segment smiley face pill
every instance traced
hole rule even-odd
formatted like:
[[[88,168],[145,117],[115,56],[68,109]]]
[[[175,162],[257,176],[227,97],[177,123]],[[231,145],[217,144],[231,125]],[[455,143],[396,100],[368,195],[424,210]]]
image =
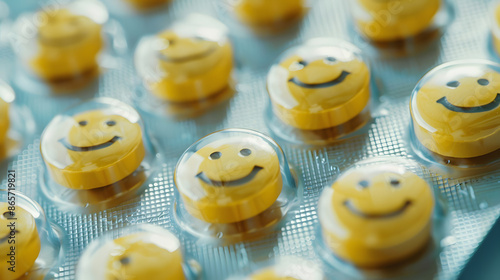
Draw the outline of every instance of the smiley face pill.
[[[126,280],[141,279],[162,280],[167,279],[184,280],[185,278],[182,266],[183,259],[179,240],[171,233],[163,229],[161,234],[154,232],[139,232],[117,238],[98,245],[91,246],[82,256],[77,269],[77,279],[82,280],[110,280],[121,279]]]
[[[132,174],[140,165],[145,156],[145,151],[141,126],[139,125],[140,118],[137,112],[127,105],[116,100],[110,99],[102,99],[83,104],[64,115],[56,116],[49,124],[42,135],[41,142],[41,153],[53,180],[60,185],[73,189],[92,189],[110,185],[119,181]],[[84,108],[96,107],[90,110]]]
[[[441,0],[424,0],[420,1],[406,0],[390,0],[386,1],[374,0],[356,0],[353,4],[353,8],[355,21],[361,34],[374,41],[383,42],[388,42],[400,40],[416,36],[422,33],[432,25],[435,17],[441,6]]]
[[[346,124],[357,117],[368,105],[370,98],[370,73],[369,68],[362,58],[357,48],[345,42],[323,38],[317,38],[295,48],[286,51],[279,63],[272,66],[268,74],[267,81],[268,92],[271,99],[274,114],[286,124],[304,130],[316,130],[330,128]]]
[[[264,136],[250,131],[236,130],[225,130],[209,135],[191,146],[183,155],[177,165],[174,176],[175,183],[188,213],[198,219],[210,223],[234,223],[256,216],[270,207],[274,204],[281,192],[283,183],[278,155],[270,140]]]
[[[181,22],[177,23],[171,28],[160,33],[153,37],[143,38],[138,45],[135,55],[135,64],[139,75],[143,79],[144,85],[150,92],[160,99],[176,103],[202,101],[221,93],[228,89],[233,65],[232,46],[226,34],[226,29],[220,22],[205,16],[192,16]]]
[[[414,89],[411,99],[410,107],[413,124],[413,131],[418,142],[429,151],[443,157],[469,159],[489,154],[500,149],[500,65],[495,63],[483,60],[465,60],[447,63],[437,67],[425,75]]]
[[[376,166],[366,166],[349,170],[338,178],[332,185],[324,190],[319,200],[318,213],[324,240],[333,253],[342,259],[361,267],[376,268],[390,265],[405,260],[422,250],[430,239],[431,224],[434,205],[434,199],[430,186],[422,178],[400,166],[394,165],[380,165]]]
[[[36,41],[37,47],[36,54],[29,61],[29,66],[36,75],[49,82],[57,82],[81,78],[95,72],[98,66],[97,61],[97,57],[103,46],[103,39],[101,33],[101,25],[89,17],[68,9],[58,9],[58,10],[47,12],[39,11],[39,17],[47,19],[44,23],[38,26],[38,32]]]
[[[18,206],[12,212],[8,209],[10,205],[6,202],[0,202],[0,250],[2,253],[0,256],[0,279],[11,280],[17,279],[30,270],[38,257],[41,248],[41,244],[34,217],[26,210]],[[14,254],[15,272],[9,270],[11,258],[10,252],[13,245],[15,248]],[[15,221],[15,229],[8,226]]]
[[[302,17],[306,10],[306,0],[301,0],[240,0],[236,1],[232,1],[231,5],[233,5],[234,12],[238,19],[244,23],[258,30],[260,29],[286,26]]]

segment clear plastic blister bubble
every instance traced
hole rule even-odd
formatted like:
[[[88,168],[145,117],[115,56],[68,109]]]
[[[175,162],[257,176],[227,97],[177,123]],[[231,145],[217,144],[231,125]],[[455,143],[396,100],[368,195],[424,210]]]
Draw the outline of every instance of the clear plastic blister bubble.
[[[245,240],[266,235],[300,200],[297,195],[298,184],[292,174],[281,148],[271,138],[254,131],[239,129],[226,129],[209,135],[201,139],[186,150],[179,160],[174,173],[174,182],[177,189],[174,214],[181,227],[198,236],[204,236],[227,240]]]
[[[86,88],[90,84],[97,83],[96,77],[106,68],[118,67],[119,60],[115,57],[127,51],[127,45],[123,32],[117,23],[109,19],[109,13],[101,2],[93,0],[79,0],[63,4],[59,3],[45,6],[35,13],[25,13],[20,15],[14,24],[10,36],[11,45],[19,60],[19,65],[15,79],[16,86],[29,93],[58,94],[72,94],[76,91]]]
[[[10,189],[0,189],[0,250],[2,253],[0,257],[0,278],[4,280],[25,279],[53,279],[52,277],[58,270],[64,260],[64,233],[61,228],[47,220],[45,213],[39,204],[20,193]],[[16,181],[15,172],[9,170],[5,185],[8,187]]]
[[[124,279],[138,279],[161,280],[170,279],[181,280],[188,279],[192,280],[198,279],[201,269],[195,260],[186,260],[178,237],[166,229],[150,224],[141,224],[110,231],[92,242],[85,250],[81,256],[76,269],[76,280],[85,280]]]
[[[463,172],[470,172],[476,167],[484,170],[496,167],[499,160],[500,142],[500,128],[499,124],[500,104],[500,65],[486,60],[462,60],[443,64],[428,72],[417,84],[412,94],[410,105],[412,121],[410,130],[411,144],[414,152],[421,158],[431,165],[435,162],[448,171],[459,170]]]
[[[347,138],[363,128],[371,119],[371,114],[376,104],[375,91],[371,81],[370,67],[358,48],[349,43],[334,38],[315,38],[286,51],[270,69],[267,78],[267,87],[270,98],[270,107],[267,111],[268,124],[275,135],[290,142],[313,144],[325,144]]]
[[[29,109],[24,106],[20,106],[14,103],[15,99],[15,94],[12,88],[0,79],[0,161],[4,161],[6,159],[18,154],[25,145],[33,141],[35,127],[34,122]]]
[[[379,49],[379,51],[388,51],[387,53],[393,55],[399,54],[403,55],[416,52],[426,47],[441,36],[454,17],[453,14],[452,3],[446,0],[426,0],[422,1],[404,0],[403,1],[397,0],[381,1],[377,0],[356,0],[351,2],[352,20],[358,32],[364,39]]]
[[[325,271],[338,271],[348,279],[410,279],[422,279],[432,278],[437,272],[439,264],[437,258],[451,235],[451,227],[447,207],[444,200],[430,179],[429,172],[413,161],[401,158],[381,157],[361,161],[345,171],[329,186],[324,189],[319,199],[318,210],[319,225],[317,230],[316,249],[326,266]]]
[[[298,23],[306,14],[310,8],[311,0],[216,0],[222,11],[224,16],[231,20],[232,24],[237,24],[240,30],[248,29],[252,32],[258,35],[272,35],[283,31]]]
[[[282,280],[286,279],[301,280],[325,280],[321,266],[315,262],[295,256],[282,256],[265,262],[257,263],[253,263],[250,265],[251,273],[239,273],[239,275],[231,276],[226,280]]]
[[[136,102],[146,111],[153,112],[160,115],[169,115],[179,117],[189,117],[198,115],[229,99],[234,94],[233,65],[233,52],[231,43],[227,36],[227,28],[217,20],[202,14],[192,14],[156,35],[143,37],[138,44],[134,59],[136,70],[142,82],[136,91]]]
[[[93,212],[119,205],[123,201],[138,197],[141,192],[152,178],[159,164],[160,156],[156,151],[154,140],[144,130],[141,118],[133,108],[117,100],[109,98],[98,98],[78,105],[55,117],[48,125],[42,134],[40,148],[46,167],[41,169],[41,175],[40,185],[45,195],[66,210],[81,212]]]

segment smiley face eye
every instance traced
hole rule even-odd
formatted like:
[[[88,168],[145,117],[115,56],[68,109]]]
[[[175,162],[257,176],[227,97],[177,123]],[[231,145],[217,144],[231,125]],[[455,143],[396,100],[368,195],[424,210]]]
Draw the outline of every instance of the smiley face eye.
[[[89,123],[87,121],[83,120],[84,121],[80,121],[77,123],[81,126],[85,126]]]
[[[243,149],[239,152],[240,155],[245,157],[251,155],[251,153],[252,153],[250,149],[245,148]]]
[[[489,85],[490,81],[489,83],[489,80],[485,79],[480,79],[477,81],[479,85],[485,86]]]
[[[302,67],[306,67],[307,66],[307,62],[306,62],[302,60],[300,61],[299,61],[296,63],[302,66]]]
[[[450,81],[452,82],[448,82],[447,85],[448,87],[453,88],[457,88],[460,84],[460,82],[456,81]]]
[[[328,65],[334,64],[337,60],[333,57],[327,57],[324,59],[324,63],[326,64],[330,64]]]
[[[109,126],[115,126],[116,125],[116,121],[110,120],[106,122],[106,125]]]
[[[215,152],[212,152],[214,153],[210,154],[209,158],[212,160],[216,160],[220,158],[222,154],[220,153],[222,152],[218,152],[219,151]]]
[[[368,187],[369,186],[369,182],[365,180],[363,180],[358,183],[360,187],[364,188],[363,189]]]
[[[399,187],[400,185],[400,181],[397,179],[391,179],[390,184],[394,187]]]
[[[128,257],[124,257],[119,260],[122,265],[128,265],[130,262],[130,258]]]
[[[15,216],[15,212],[14,212],[6,211],[8,212],[4,212],[3,215],[5,218],[13,218]]]

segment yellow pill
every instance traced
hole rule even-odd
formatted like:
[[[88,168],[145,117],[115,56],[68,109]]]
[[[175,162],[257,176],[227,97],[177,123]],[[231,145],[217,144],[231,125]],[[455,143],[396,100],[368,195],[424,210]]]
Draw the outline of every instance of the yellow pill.
[[[86,111],[73,116],[58,116],[50,123],[42,135],[41,146],[41,152],[44,160],[54,181],[63,186],[74,189],[92,189],[110,185],[123,179],[134,172],[140,165],[145,155],[141,128],[138,122],[140,117],[134,112],[128,112],[118,108],[106,108]]]
[[[419,1],[407,0],[390,0],[386,1],[372,0],[356,0],[355,16],[355,20],[361,33],[370,39],[376,41],[394,41],[404,39],[418,35],[424,31],[432,25],[435,17],[441,5],[441,0],[423,0]]]
[[[256,27],[271,27],[285,24],[300,18],[304,13],[306,9],[305,4],[306,0],[238,0],[233,2],[235,15],[244,23]]]
[[[423,250],[430,238],[434,200],[430,186],[420,177],[402,167],[394,165],[378,165],[352,169],[339,177],[332,186],[325,189],[319,200],[318,213],[324,239],[327,245],[335,255],[358,266],[365,267],[381,267],[393,264],[404,260]]]
[[[186,102],[201,101],[222,92],[228,88],[231,74],[233,68],[232,47],[227,37],[223,36],[214,32],[215,36],[209,37],[201,36],[198,31],[192,30],[184,34],[181,29],[177,30],[172,29],[163,32],[157,35],[157,41],[154,43],[161,46],[156,56],[158,61],[157,77],[152,80],[148,81],[146,85],[154,95],[162,99],[172,102]]]
[[[128,235],[106,242],[90,255],[84,253],[80,261],[77,273],[78,279],[134,280],[138,279],[161,280],[169,279],[176,280],[184,280],[185,278],[182,266],[183,260],[179,239],[166,230],[162,234],[143,232]]]
[[[169,0],[123,0],[129,3],[137,9],[140,10],[149,9],[163,5],[171,1]]]
[[[420,143],[429,150],[444,157],[461,158],[472,158],[488,154],[500,149],[500,82],[500,65],[487,61],[461,61],[444,64],[436,68],[424,76],[414,90],[411,100],[410,107],[415,135]]]
[[[359,55],[347,47],[328,43],[313,45],[306,44],[288,52],[287,56],[277,65],[273,65],[268,75],[268,89],[274,112],[279,119],[290,126],[305,130],[316,130],[334,127],[344,124],[358,116],[368,104],[370,97],[370,73],[368,67]]]
[[[189,214],[201,220],[211,223],[230,223],[242,221],[256,216],[272,206],[282,191],[282,179],[278,155],[270,144],[259,136],[250,134],[235,133],[221,139],[213,140],[210,136],[195,144],[196,150],[186,152],[180,160],[177,166],[174,177],[176,186],[184,202],[185,207]]]
[[[2,93],[0,93],[0,145],[4,145],[5,141],[10,125],[9,108],[10,110],[10,102],[7,101],[3,99]],[[0,87],[2,86],[1,81],[0,83]],[[4,89],[0,88],[0,91]]]
[[[30,270],[34,264],[40,252],[41,245],[34,217],[29,212],[18,206],[17,205],[12,213],[9,209],[10,205],[6,202],[0,202],[0,253],[0,279],[7,280],[12,280],[17,279]],[[13,257],[14,263],[10,264],[11,259],[11,253],[16,255]],[[15,267],[10,270],[11,267]]]
[[[30,64],[34,73],[43,79],[51,82],[55,82],[73,79],[88,75],[96,71],[98,66],[97,61],[97,57],[103,46],[103,39],[101,35],[101,26],[86,16],[75,14],[65,9],[60,9],[55,11],[45,12],[40,12],[40,17],[48,19],[38,27],[38,49],[35,57],[31,59]]]

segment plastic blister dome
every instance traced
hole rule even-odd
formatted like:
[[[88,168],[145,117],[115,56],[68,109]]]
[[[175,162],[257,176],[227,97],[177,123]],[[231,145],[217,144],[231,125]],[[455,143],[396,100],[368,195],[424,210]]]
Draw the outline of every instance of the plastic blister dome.
[[[465,60],[447,63],[437,67],[425,75],[416,86],[412,94],[410,107],[412,118],[412,141],[416,150],[425,158],[429,158],[442,163],[468,166],[485,164],[497,160],[500,147],[500,128],[499,124],[500,104],[500,65],[495,63],[483,60]]]
[[[165,101],[173,104],[196,107],[203,103],[210,104],[215,103],[230,91],[233,66],[233,53],[231,43],[227,36],[227,29],[223,24],[212,18],[203,15],[193,14],[176,23],[168,29],[156,35],[144,37],[139,43],[135,53],[135,64],[137,72],[143,81],[143,85],[148,93],[152,93],[157,99],[153,99],[148,94],[143,102],[158,106],[158,102]]]
[[[112,232],[97,240],[90,244],[80,258],[76,271],[76,279],[81,280],[127,279],[146,279],[157,280],[170,279],[181,280],[186,279],[186,275],[191,275],[192,271],[186,270],[186,274],[183,269],[183,256],[179,239],[169,231],[153,225],[144,224],[138,226],[125,228],[122,233]],[[112,236],[115,234],[119,236]]]
[[[360,50],[347,42],[330,38],[316,38],[286,51],[271,68],[267,77],[267,88],[271,100],[273,112],[281,123],[291,128],[287,128],[277,123],[271,126],[276,134],[291,134],[307,143],[315,138],[325,140],[338,138],[359,129],[370,119],[369,105],[370,99],[370,68],[362,56]]]
[[[326,260],[347,274],[364,274],[368,278],[376,278],[397,277],[408,273],[422,275],[421,267],[431,268],[435,257],[441,249],[441,242],[448,234],[444,204],[439,196],[437,199],[435,193],[421,167],[411,161],[401,159],[383,157],[360,162],[342,173],[332,185],[324,189],[320,197],[318,207],[318,216],[320,223],[320,252]],[[398,269],[393,269],[398,265]]]
[[[181,208],[185,209],[189,215],[181,213],[179,218],[187,221],[180,221],[191,227],[201,227],[206,228],[206,224],[223,224],[219,227],[210,227],[215,230],[220,230],[223,234],[231,231],[231,224],[236,229],[235,234],[238,228],[243,231],[254,231],[275,223],[282,217],[295,199],[296,186],[281,150],[273,140],[259,133],[252,131],[231,129],[217,132],[209,135],[192,145],[183,155],[178,162],[174,176],[174,181],[183,203]]]
[[[242,23],[247,25],[255,31],[259,33],[277,32],[287,27],[301,19],[304,16],[308,9],[307,0],[220,0],[225,2],[232,11],[235,17]]]
[[[62,260],[63,256],[62,242],[63,234],[61,230],[56,226],[47,221],[46,217],[44,212],[38,204],[20,193],[10,190],[0,190],[0,234],[0,249],[2,253],[0,257],[0,275],[1,279],[9,280],[20,279],[43,279],[48,273],[55,273],[55,270]],[[15,180],[15,175],[9,172],[8,179]]]
[[[72,88],[76,88],[86,84],[99,73],[98,57],[104,47],[103,25],[108,21],[108,13],[104,6],[98,1],[86,1],[78,0],[57,8],[45,7],[36,13],[32,14],[23,14],[17,19],[15,27],[18,33],[16,38],[13,42],[13,47],[16,51],[25,69],[30,74],[55,87],[67,86]],[[27,33],[26,30],[34,30],[34,33]]]
[[[40,149],[52,181],[47,183],[47,190],[51,189],[57,193],[57,189],[61,187],[68,188],[62,192],[67,197],[62,200],[68,200],[72,197],[84,205],[92,204],[101,200],[114,200],[128,192],[136,192],[143,185],[151,171],[151,163],[155,155],[147,136],[144,132],[139,114],[131,107],[117,100],[106,98],[99,98],[81,104],[56,117],[48,124],[41,137]]]

